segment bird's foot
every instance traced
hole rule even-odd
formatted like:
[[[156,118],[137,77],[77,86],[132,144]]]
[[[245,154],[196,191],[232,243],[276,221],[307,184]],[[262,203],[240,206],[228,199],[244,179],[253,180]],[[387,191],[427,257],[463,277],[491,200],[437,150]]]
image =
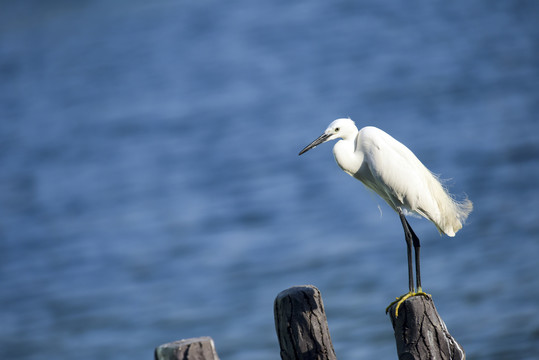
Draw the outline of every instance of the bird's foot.
[[[416,296],[424,296],[430,299],[431,295],[424,292],[423,292],[421,288],[419,288],[417,292],[411,291],[401,296],[396,298],[396,300],[390,303],[386,309],[386,314],[388,313],[392,306],[396,304],[395,311],[395,317],[398,317],[398,313],[400,305],[406,300],[411,297]]]

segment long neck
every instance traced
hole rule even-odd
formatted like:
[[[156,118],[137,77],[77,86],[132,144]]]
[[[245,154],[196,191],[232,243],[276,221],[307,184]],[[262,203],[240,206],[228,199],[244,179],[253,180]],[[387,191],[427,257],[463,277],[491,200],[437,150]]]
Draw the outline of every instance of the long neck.
[[[340,140],[336,143],[333,149],[333,153],[336,161],[343,171],[344,171],[350,175],[354,176],[360,168],[363,161],[363,157],[361,153],[356,153],[355,136],[354,139],[349,138]]]

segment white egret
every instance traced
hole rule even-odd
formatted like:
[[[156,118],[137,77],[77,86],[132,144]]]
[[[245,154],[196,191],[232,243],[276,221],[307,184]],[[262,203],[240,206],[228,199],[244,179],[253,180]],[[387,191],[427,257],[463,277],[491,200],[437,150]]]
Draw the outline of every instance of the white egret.
[[[330,124],[323,134],[299,152],[299,156],[323,142],[341,138],[333,147],[333,154],[338,165],[347,173],[360,181],[369,189],[375,192],[388,203],[390,207],[398,213],[404,230],[407,247],[409,286],[409,292],[390,304],[386,311],[396,302],[396,316],[400,305],[408,297],[420,295],[429,296],[421,289],[420,262],[420,242],[405,217],[406,212],[415,213],[431,221],[441,233],[453,237],[457,231],[461,229],[464,221],[472,210],[472,202],[467,199],[461,202],[456,201],[441,184],[437,177],[430,172],[408,148],[385,132],[375,127],[367,126],[359,130],[351,119],[337,119]],[[414,248],[417,291],[414,287],[412,259],[412,245]]]

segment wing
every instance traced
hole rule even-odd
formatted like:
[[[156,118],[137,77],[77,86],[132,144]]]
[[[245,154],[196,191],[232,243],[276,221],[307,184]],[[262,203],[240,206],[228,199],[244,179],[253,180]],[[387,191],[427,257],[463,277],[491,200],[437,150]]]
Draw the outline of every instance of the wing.
[[[459,202],[455,201],[442,185],[436,176],[430,172],[408,148],[381,130],[373,127],[365,127],[358,133],[358,147],[356,151],[362,152],[364,165],[355,176],[378,194],[395,209],[406,209],[416,213],[428,219],[434,223],[440,232],[453,237],[474,207],[469,199]]]
[[[365,185],[380,195],[395,211],[399,208],[409,210],[434,221],[439,215],[439,211],[435,201],[433,201],[429,187],[430,177],[436,181],[434,176],[429,171],[408,148],[383,131],[374,127],[364,127],[358,134],[359,151],[363,152],[364,160],[370,173],[370,179],[366,176]]]

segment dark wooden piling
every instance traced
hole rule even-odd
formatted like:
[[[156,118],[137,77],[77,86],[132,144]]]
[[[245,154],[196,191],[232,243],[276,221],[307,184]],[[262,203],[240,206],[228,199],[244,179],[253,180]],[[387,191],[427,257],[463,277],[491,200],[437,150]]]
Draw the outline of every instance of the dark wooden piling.
[[[311,285],[292,287],[279,293],[276,298],[274,304],[274,313],[276,330],[281,350],[280,355],[283,360],[336,360],[336,356],[333,347],[330,336],[326,317],[320,292],[317,288]]]
[[[176,341],[158,346],[155,350],[154,356],[156,360],[219,360],[215,348],[213,341],[211,337],[199,337],[197,338],[193,338]]]
[[[450,334],[445,324],[437,312],[432,299],[422,296],[416,296],[410,298],[403,302],[399,309],[399,314],[397,318],[395,315],[395,305],[391,306],[390,313],[391,321],[393,326],[397,347],[398,359],[403,360],[436,359],[445,360],[465,360],[465,353],[463,349]]]
[[[283,360],[337,360],[332,344],[320,291],[311,285],[293,287],[279,293],[275,299],[274,306],[275,325],[280,347],[280,355]],[[408,299],[401,304],[398,318],[395,314],[395,304],[390,309],[390,316],[394,331],[397,348],[397,352],[399,360],[416,360],[429,359],[452,360],[465,360],[465,352],[448,331],[446,325],[438,314],[431,297],[415,296]],[[199,337],[163,344],[155,349],[155,360],[219,360],[213,341],[210,337]]]

